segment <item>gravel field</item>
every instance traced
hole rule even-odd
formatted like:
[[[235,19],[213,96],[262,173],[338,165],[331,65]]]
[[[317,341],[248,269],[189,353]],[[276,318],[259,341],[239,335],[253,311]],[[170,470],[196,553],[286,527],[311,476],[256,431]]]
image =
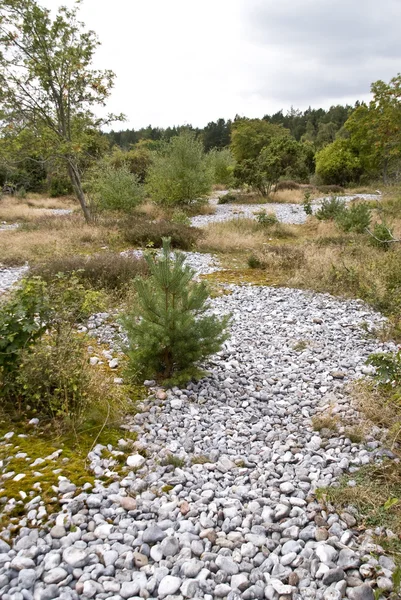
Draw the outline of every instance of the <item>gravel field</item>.
[[[139,406],[139,413],[125,423],[125,428],[138,434],[122,475],[116,472],[118,449],[97,445],[88,456],[90,467],[99,479],[92,490],[90,485],[78,494],[73,483],[61,478],[56,492],[63,510],[47,519],[40,493],[28,503],[29,512],[16,539],[0,542],[0,597],[4,600],[146,599],[182,600],[186,598],[222,599],[319,600],[374,600],[373,588],[391,589],[394,564],[373,538],[373,531],[359,532],[354,508],[337,513],[318,504],[313,494],[317,488],[335,484],[343,473],[393,453],[379,445],[380,430],[372,428],[365,445],[353,444],[346,436],[341,422],[337,433],[312,431],[311,418],[325,410],[348,421],[358,418],[345,389],[346,383],[372,372],[364,364],[371,351],[392,350],[392,344],[382,344],[366,333],[383,324],[384,318],[358,301],[341,301],[330,296],[283,288],[229,286],[232,293],[212,300],[215,314],[232,313],[232,335],[226,346],[205,365],[210,373],[202,381],[165,392],[148,380],[149,395]],[[102,341],[104,323],[111,315],[95,315],[87,325]],[[117,349],[90,359],[95,368],[99,360],[108,360],[111,368],[118,366]],[[101,478],[116,479],[105,486]],[[10,435],[1,442],[12,445]],[[121,447],[127,444],[122,435]]]
[[[262,211],[270,212],[274,212],[280,222],[291,224],[301,224],[306,221],[307,216],[301,204],[281,203],[253,204],[217,204],[217,200],[215,199],[210,202],[216,206],[216,213],[212,215],[200,215],[196,216],[191,219],[191,225],[198,227],[202,227],[206,226],[210,223],[221,222],[237,218],[254,218],[255,213]],[[358,194],[360,195],[345,196],[339,197],[346,203],[351,201],[356,198],[361,198],[365,200],[380,200],[381,196],[369,194]],[[319,198],[312,202],[313,211],[316,212],[325,198]]]

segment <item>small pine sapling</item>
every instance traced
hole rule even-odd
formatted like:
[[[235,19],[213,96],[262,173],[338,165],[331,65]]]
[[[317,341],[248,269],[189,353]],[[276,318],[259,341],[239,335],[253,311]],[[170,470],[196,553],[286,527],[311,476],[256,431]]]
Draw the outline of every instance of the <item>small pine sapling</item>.
[[[208,291],[205,284],[194,281],[194,271],[184,264],[185,255],[180,253],[172,253],[170,239],[164,237],[162,254],[158,256],[146,256],[151,276],[146,279],[136,278],[137,304],[136,309],[123,320],[128,336],[128,345],[129,373],[136,378],[155,377],[168,383],[182,384],[200,375],[199,362],[219,350],[228,336],[227,329],[229,317],[218,318],[209,312]]]

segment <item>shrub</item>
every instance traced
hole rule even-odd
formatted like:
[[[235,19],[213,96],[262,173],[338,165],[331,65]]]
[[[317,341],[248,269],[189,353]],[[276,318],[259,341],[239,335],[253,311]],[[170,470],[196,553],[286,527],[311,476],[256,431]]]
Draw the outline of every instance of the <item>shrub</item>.
[[[152,162],[152,152],[149,148],[146,140],[142,140],[129,150],[125,151],[120,148],[114,147],[111,155],[109,159],[111,166],[115,169],[117,169],[124,165],[126,165],[131,174],[137,175],[139,183],[145,183],[149,168]]]
[[[367,365],[373,365],[376,369],[376,378],[380,383],[385,384],[389,383],[400,386],[401,384],[401,349],[393,353],[377,353],[370,355],[367,361]]]
[[[229,193],[219,196],[218,203],[219,204],[226,204],[234,202],[237,200],[237,195],[233,193],[229,192]]]
[[[126,242],[134,245],[145,246],[150,244],[156,247],[162,247],[163,243],[162,241],[164,237],[170,237],[172,247],[184,250],[190,250],[199,238],[201,234],[200,230],[186,225],[163,220],[157,221],[151,221],[147,219],[134,217],[126,220],[123,227],[123,235]]]
[[[331,194],[340,194],[344,192],[344,188],[338,185],[318,185],[317,188],[319,192]]]
[[[72,193],[73,191],[71,183],[69,179],[65,177],[57,176],[52,176],[50,182],[49,189],[49,193],[50,197],[58,197],[67,195]]]
[[[147,188],[153,200],[158,203],[173,206],[188,205],[207,196],[210,192],[213,181],[214,173],[210,161],[205,154],[202,142],[196,139],[195,134],[189,131],[183,131],[180,135],[173,137],[154,158],[153,162],[149,170],[147,181]]]
[[[221,150],[213,149],[207,155],[214,173],[214,183],[223,185],[230,189],[234,184],[234,173],[235,162],[232,154],[230,148],[225,148]]]
[[[338,218],[345,210],[345,206],[343,201],[334,196],[329,199],[324,199],[321,206],[315,214],[316,217],[320,220],[334,220]]]
[[[170,380],[175,375],[175,382],[185,382],[199,374],[199,362],[220,349],[223,342],[228,336],[225,332],[228,322],[227,316],[220,320],[212,314],[206,314],[209,308],[208,301],[208,292],[204,283],[198,283],[193,280],[194,274],[193,270],[184,264],[185,256],[179,253],[172,256],[169,239],[164,239],[162,257],[146,257],[152,275],[146,280],[140,278],[136,280],[138,299],[137,310],[124,319],[129,341],[128,355],[131,373],[135,378],[154,377]]]
[[[24,406],[28,405],[40,414],[50,417],[66,417],[78,422],[82,417],[89,401],[90,371],[86,349],[86,342],[84,338],[74,335],[70,328],[64,327],[54,335],[45,336],[36,343],[33,348],[24,349],[20,356],[20,364],[17,380],[16,392],[18,396],[19,402],[23,402]]]
[[[279,222],[275,214],[273,213],[265,213],[267,212],[263,210],[255,214],[256,218],[256,219],[259,224],[263,226],[270,226],[275,225]]]
[[[247,264],[248,262],[248,266],[252,269],[259,269],[263,268],[264,265],[263,264],[255,255],[251,255],[248,259]]]
[[[304,195],[303,208],[306,215],[310,216],[314,213],[313,212],[311,201],[311,192],[309,191],[305,191]]]
[[[91,172],[87,188],[95,206],[99,210],[121,210],[129,212],[144,200],[145,195],[144,186],[139,183],[138,176],[130,172],[126,163],[115,169],[112,166],[102,162]]]
[[[74,273],[84,285],[87,284],[96,289],[117,290],[122,288],[128,284],[138,275],[145,275],[148,271],[147,265],[145,259],[123,256],[117,253],[106,252],[87,257],[79,255],[56,258],[44,263],[35,266],[31,271],[34,275],[38,275],[48,282],[53,280],[58,273],[62,273],[70,275]]]
[[[75,323],[99,308],[96,304],[97,292],[87,291],[74,276],[68,278],[60,275],[50,284],[38,277],[23,280],[20,285],[1,306],[0,313],[0,397],[6,401],[10,407],[25,410],[29,408],[49,417],[67,417],[76,421],[80,419],[89,402],[113,396],[113,386],[102,378],[98,381],[91,376],[88,361],[85,338],[75,332]],[[100,410],[99,402],[96,411]]]
[[[8,300],[0,305],[0,375],[1,381],[0,396],[9,397],[12,393],[19,368],[19,357],[23,349],[30,345],[44,333],[50,312],[46,283],[39,278],[24,279]]]
[[[22,186],[17,190],[16,197],[19,199],[25,199],[27,196],[27,192],[24,186]]]
[[[190,227],[191,221],[187,214],[183,210],[177,209],[173,211],[173,214],[171,220],[173,223],[178,224],[182,224]]]
[[[302,187],[301,186],[300,184],[294,181],[290,180],[284,180],[286,181],[281,181],[276,184],[274,192],[280,191],[287,190],[298,190]]]
[[[373,236],[370,236],[369,240],[371,245],[378,247],[385,251],[389,250],[392,244],[390,240],[394,240],[394,237],[390,228],[383,223],[376,223],[373,230]]]
[[[364,233],[369,227],[371,219],[371,208],[365,203],[358,204],[355,204],[348,208],[347,208],[340,212],[336,218],[336,222],[343,231],[348,232]]]
[[[316,154],[316,174],[320,177],[324,184],[333,184],[343,186],[358,180],[362,171],[360,160],[352,148],[349,139],[341,138],[326,146]]]

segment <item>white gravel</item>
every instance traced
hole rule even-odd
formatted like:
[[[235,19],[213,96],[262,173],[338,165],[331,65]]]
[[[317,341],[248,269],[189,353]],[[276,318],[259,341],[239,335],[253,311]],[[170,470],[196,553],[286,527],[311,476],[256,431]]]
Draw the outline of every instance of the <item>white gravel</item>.
[[[214,199],[209,202],[216,207],[216,212],[212,215],[199,215],[191,218],[191,226],[202,227],[206,226],[210,223],[221,222],[237,218],[255,218],[255,213],[262,211],[275,213],[279,221],[283,223],[294,224],[301,224],[306,221],[307,216],[301,204],[283,203],[247,204],[217,204],[217,200]],[[366,200],[380,200],[382,195],[374,194],[357,194],[359,195],[342,196],[338,197],[345,203],[350,202],[356,198],[360,198]],[[318,198],[312,202],[312,206],[313,212],[316,212],[321,204],[326,198]]]
[[[28,270],[28,266],[24,266],[20,267],[0,268],[0,294],[5,292],[7,290],[21,278]]]
[[[330,296],[289,289],[231,286],[232,294],[212,300],[216,314],[233,314],[232,334],[224,349],[208,362],[209,375],[199,382],[165,392],[146,382],[154,394],[138,405],[139,413],[123,425],[138,435],[123,475],[116,473],[118,455],[112,447],[96,446],[87,456],[96,476],[115,480],[107,485],[98,479],[93,489],[80,490],[63,478],[55,490],[64,508],[43,527],[43,505],[40,494],[29,502],[29,517],[21,517],[20,530],[13,544],[0,541],[0,595],[3,600],[76,600],[89,598],[119,600],[133,598],[181,600],[192,598],[239,600],[374,600],[373,590],[380,586],[390,587],[395,565],[372,537],[382,530],[359,532],[352,506],[338,513],[314,499],[316,487],[335,485],[341,475],[390,453],[380,448],[377,428],[371,427],[366,446],[350,442],[341,423],[338,432],[313,432],[311,418],[323,410],[348,420],[358,417],[344,388],[348,382],[369,372],[363,363],[372,351],[393,349],[391,344],[380,343],[365,332],[380,326],[384,319],[359,301],[341,301]],[[9,432],[0,443],[13,444],[13,432]],[[98,358],[111,359],[111,354],[103,352]]]

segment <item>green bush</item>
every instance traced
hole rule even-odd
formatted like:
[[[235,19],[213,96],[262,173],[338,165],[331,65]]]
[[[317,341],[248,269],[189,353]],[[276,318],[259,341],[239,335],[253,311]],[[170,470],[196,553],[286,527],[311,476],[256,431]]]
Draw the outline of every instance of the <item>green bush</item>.
[[[89,404],[93,404],[96,415],[106,414],[102,406],[117,397],[116,386],[100,372],[95,377],[89,365],[87,351],[88,340],[76,331],[75,324],[99,309],[97,292],[85,289],[74,275],[70,277],[59,275],[49,284],[39,277],[25,278],[20,285],[0,307],[0,396],[9,411],[34,411],[46,417],[68,419],[76,423],[81,420]],[[118,407],[112,406],[115,413]]]
[[[279,191],[288,190],[298,190],[302,187],[301,186],[300,184],[294,181],[290,180],[285,180],[277,183],[275,187],[275,192]]]
[[[130,172],[129,168],[126,164],[122,164],[121,167],[115,169],[109,164],[103,162],[91,172],[89,180],[87,184],[87,188],[94,205],[98,210],[120,210],[128,212],[137,206],[144,200],[145,196],[144,186],[139,183],[138,176]]]
[[[213,182],[216,184],[225,185],[228,189],[234,185],[234,173],[235,162],[232,154],[229,148],[224,148],[226,149],[218,150],[214,149],[209,152],[207,156],[211,163],[211,167],[214,173],[214,178]]]
[[[228,193],[220,196],[219,196],[218,200],[218,204],[226,204],[234,202],[237,200],[237,195],[231,192]]]
[[[266,213],[266,211],[262,210],[261,212],[255,213],[257,222],[261,225],[269,227],[270,226],[275,225],[280,222],[279,221],[277,217],[274,213]]]
[[[71,328],[63,327],[55,334],[42,337],[33,347],[24,349],[21,353],[15,391],[19,402],[45,416],[53,418],[66,418],[76,421],[81,420],[89,401],[89,393],[91,378],[90,368],[86,349],[87,341],[72,332]]]
[[[362,171],[360,160],[351,145],[349,140],[344,138],[340,138],[331,143],[326,146],[316,154],[316,173],[324,184],[333,184],[343,186],[358,181]]]
[[[334,220],[338,218],[345,210],[345,206],[343,201],[334,196],[329,199],[325,199],[318,210],[314,215],[320,220]]]
[[[68,178],[59,176],[52,176],[50,180],[49,193],[50,197],[58,197],[67,195],[72,193],[73,189],[70,181]]]
[[[164,237],[170,237],[172,247],[184,250],[190,250],[195,244],[202,233],[199,229],[186,225],[163,220],[154,222],[148,219],[135,217],[127,219],[123,226],[123,232],[124,240],[132,245],[141,246],[151,245],[155,247],[162,247]]]
[[[371,208],[365,203],[358,204],[354,204],[348,208],[340,212],[336,218],[336,221],[339,227],[345,232],[349,232],[364,233],[369,228],[371,219]]]
[[[12,294],[8,300],[0,304],[0,396],[8,397],[12,394],[19,369],[20,354],[28,346],[35,342],[45,332],[50,315],[49,299],[45,282],[39,278],[24,279],[20,285]]]
[[[373,365],[376,369],[376,378],[380,383],[385,384],[391,383],[400,386],[401,384],[401,349],[393,353],[377,353],[370,355],[367,361],[367,365]]]
[[[163,256],[155,257],[146,256],[151,275],[147,280],[137,278],[136,285],[138,300],[136,310],[124,319],[129,345],[127,352],[129,360],[129,372],[136,378],[155,378],[182,384],[199,374],[199,362],[220,349],[223,342],[227,337],[226,330],[228,323],[228,318],[219,319],[208,313],[208,292],[205,284],[194,282],[194,271],[184,264],[185,256],[179,253],[172,255],[169,239],[163,239]]]
[[[310,191],[305,191],[304,195],[303,208],[306,215],[310,216],[313,214],[313,210],[311,200],[311,195]]]
[[[62,273],[70,275],[74,274],[85,286],[88,285],[95,289],[116,290],[122,289],[126,286],[138,275],[146,275],[148,269],[146,261],[141,258],[122,256],[118,253],[107,252],[86,257],[79,255],[56,258],[40,264],[31,269],[32,273],[41,277],[48,282],[52,281],[58,273]]]
[[[385,251],[388,251],[392,245],[391,240],[395,239],[394,238],[391,229],[383,223],[376,223],[374,227],[372,232],[373,236],[370,236],[369,240],[371,245],[380,248]]]
[[[171,221],[176,224],[189,226],[191,225],[191,221],[186,212],[182,210],[178,209],[175,209],[171,218]]]
[[[264,267],[263,263],[254,255],[251,255],[248,259],[247,263],[250,269],[260,269]]]
[[[148,191],[155,202],[169,206],[183,206],[191,204],[207,196],[210,192],[214,176],[214,170],[210,161],[205,154],[202,142],[196,138],[194,132],[184,131],[165,144],[160,152],[156,154],[148,172],[147,185]]]

